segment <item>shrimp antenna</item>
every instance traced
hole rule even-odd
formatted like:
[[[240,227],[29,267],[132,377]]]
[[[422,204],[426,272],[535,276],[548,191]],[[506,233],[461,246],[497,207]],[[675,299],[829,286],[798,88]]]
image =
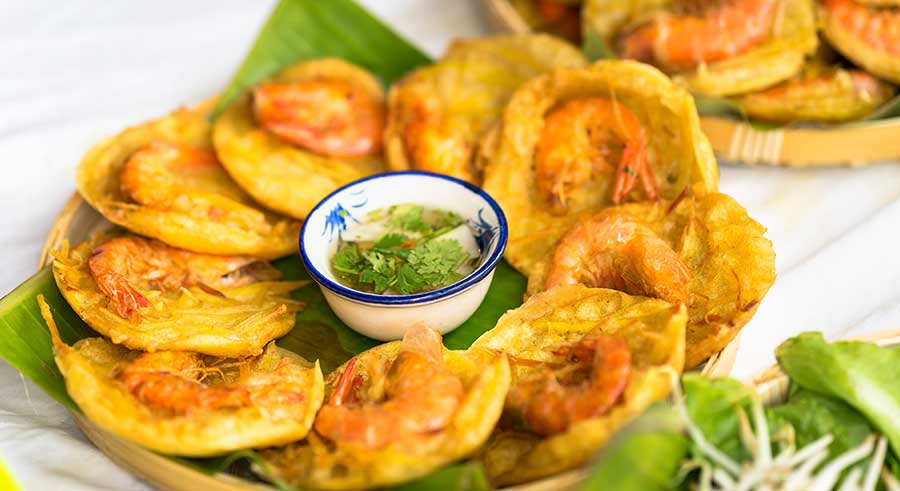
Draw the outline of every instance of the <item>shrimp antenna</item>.
[[[50,332],[52,341],[55,347],[61,346],[65,346],[65,344],[61,339],[58,329],[49,306],[47,303],[43,294],[39,294],[37,297],[37,301],[40,309],[41,315],[47,326]]]

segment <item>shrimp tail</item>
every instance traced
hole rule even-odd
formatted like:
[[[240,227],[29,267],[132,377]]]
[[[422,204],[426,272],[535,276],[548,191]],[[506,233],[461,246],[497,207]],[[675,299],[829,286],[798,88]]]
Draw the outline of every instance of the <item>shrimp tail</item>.
[[[355,374],[355,369],[358,359],[354,357],[348,362],[340,376],[335,383],[329,401],[330,404],[337,406],[349,401],[354,391],[361,384],[361,378]]]

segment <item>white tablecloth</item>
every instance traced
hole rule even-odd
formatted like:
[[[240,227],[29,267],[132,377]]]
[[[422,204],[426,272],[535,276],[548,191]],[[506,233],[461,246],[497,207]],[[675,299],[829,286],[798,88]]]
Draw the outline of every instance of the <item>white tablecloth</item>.
[[[60,208],[74,190],[74,168],[83,153],[98,139],[184,104],[196,102],[221,89],[243,56],[274,1],[218,0],[176,0],[133,2],[31,0],[27,2],[4,0],[0,4],[0,211],[0,253],[4,258],[0,278],[0,293],[5,294],[34,272],[44,238]],[[747,206],[752,216],[768,227],[776,249],[779,278],[743,334],[735,374],[744,377],[772,363],[772,349],[783,339],[801,330],[820,329],[832,338],[900,326],[900,169],[896,162],[867,167],[803,170],[722,166],[721,188]],[[82,436],[62,408],[0,359],[0,455],[25,490],[64,490],[148,489],[110,462]],[[394,0],[389,2],[369,0],[362,2],[431,54],[438,55],[450,38],[482,34],[487,30],[476,1]]]

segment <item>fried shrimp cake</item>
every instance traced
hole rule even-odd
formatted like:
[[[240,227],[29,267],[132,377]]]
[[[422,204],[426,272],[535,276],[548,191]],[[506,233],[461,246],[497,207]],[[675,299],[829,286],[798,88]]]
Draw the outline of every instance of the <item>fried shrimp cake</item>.
[[[718,192],[694,197],[685,195],[672,201],[633,203],[610,208],[576,223],[559,241],[550,256],[537,267],[529,278],[528,291],[532,293],[573,284],[616,289],[630,294],[662,299],[687,306],[688,315],[685,368],[693,368],[724,348],[753,316],[761,301],[775,280],[775,255],[771,242],[764,236],[765,228],[748,216],[745,209],[728,196]]]
[[[278,281],[280,273],[264,261],[246,256],[221,256],[193,253],[168,246],[158,241],[130,235],[112,236],[100,235],[71,249],[67,246],[54,253],[53,273],[60,291],[78,315],[96,331],[131,349],[150,351],[163,350],[184,350],[225,357],[258,356],[268,342],[287,333],[294,325],[296,312],[304,306],[290,297],[289,292],[305,283]]]
[[[215,100],[211,100],[196,107],[181,109],[165,117],[130,128],[97,144],[87,153],[78,167],[77,186],[82,197],[107,219],[136,233],[157,239],[176,247],[207,254],[240,254],[272,259],[293,253],[301,225],[299,221],[282,217],[264,209],[235,183],[212,152],[208,114]]]
[[[306,441],[261,452],[268,469],[259,469],[263,475],[281,480],[299,488],[330,489],[368,489],[402,483],[424,476],[450,463],[471,455],[488,437],[500,416],[510,381],[510,368],[506,356],[488,350],[450,351],[443,348],[440,335],[435,331],[421,327],[409,330],[403,340],[382,345],[361,353],[328,377],[333,382],[330,395],[317,416],[314,425],[315,430]]]
[[[149,353],[129,350],[99,337],[83,339],[70,346],[61,341],[48,305],[39,297],[42,314],[52,334],[55,360],[65,379],[67,391],[90,421],[122,438],[166,454],[196,457],[217,455],[241,449],[282,444],[303,438],[310,429],[317,410],[321,406],[324,384],[318,363],[311,363],[270,343],[259,357],[236,359],[222,359],[186,352],[164,351]]]
[[[224,166],[241,187],[262,204],[283,214],[301,219],[326,195],[341,185],[384,170],[381,154],[386,112],[383,90],[380,83],[364,69],[338,59],[325,58],[299,62],[256,86],[226,109],[216,122],[213,129],[214,146]]]

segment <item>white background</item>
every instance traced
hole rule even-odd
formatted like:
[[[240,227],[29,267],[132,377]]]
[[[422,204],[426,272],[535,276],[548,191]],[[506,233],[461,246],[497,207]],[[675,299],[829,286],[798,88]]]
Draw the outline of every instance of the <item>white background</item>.
[[[82,154],[97,140],[181,105],[197,102],[223,88],[274,2],[257,0],[175,0],[135,2],[36,0],[0,0],[0,256],[0,294],[5,294],[34,272],[41,247],[53,220],[74,189],[74,170]],[[772,348],[791,334],[809,329],[823,330],[831,338],[900,327],[900,166],[895,162],[861,168],[834,168],[814,170],[722,166],[721,188],[745,205],[753,217],[768,227],[777,253],[778,280],[743,334],[735,374],[743,378],[772,363]],[[144,485],[117,468],[84,439],[61,407],[0,359],[0,456],[26,490],[64,490],[147,489]],[[451,38],[488,32],[476,0],[370,0],[361,2],[432,55],[438,55]]]

